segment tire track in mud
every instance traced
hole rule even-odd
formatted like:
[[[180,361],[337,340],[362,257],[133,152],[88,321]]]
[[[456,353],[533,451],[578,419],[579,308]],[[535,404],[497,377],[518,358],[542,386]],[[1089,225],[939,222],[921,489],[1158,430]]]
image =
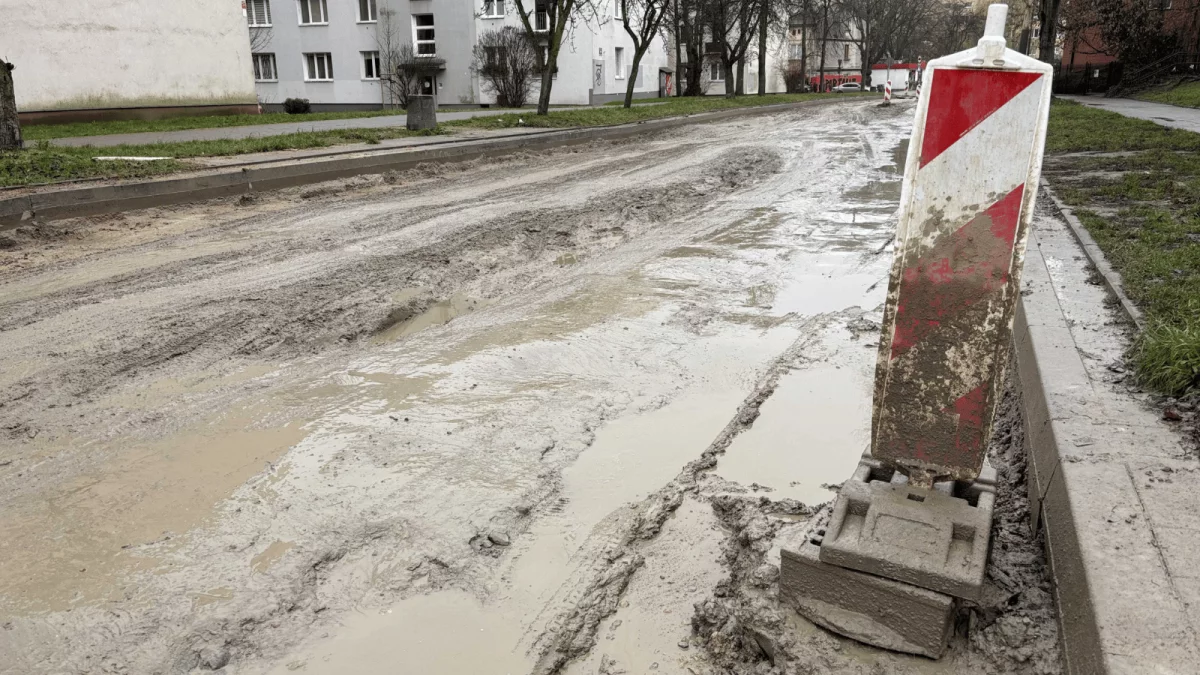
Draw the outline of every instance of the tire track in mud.
[[[601,620],[616,612],[621,596],[632,577],[644,562],[638,548],[658,535],[667,519],[682,505],[685,496],[698,494],[700,476],[716,467],[717,461],[738,435],[750,428],[758,417],[760,408],[774,392],[782,376],[807,360],[807,353],[820,338],[820,333],[832,322],[845,316],[861,314],[860,309],[817,315],[802,320],[797,326],[802,335],[767,366],[731,420],[697,459],[688,463],[672,481],[636,504],[613,513],[598,525],[585,544],[572,558],[584,565],[566,582],[544,612],[551,616],[542,632],[533,639],[531,649],[538,656],[533,675],[555,675],[570,662],[586,654],[594,647]]]

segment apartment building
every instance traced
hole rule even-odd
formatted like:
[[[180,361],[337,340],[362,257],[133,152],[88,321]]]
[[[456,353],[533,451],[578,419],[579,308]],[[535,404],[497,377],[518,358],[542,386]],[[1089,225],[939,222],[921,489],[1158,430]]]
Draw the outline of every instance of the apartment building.
[[[17,105],[23,122],[85,120],[107,118],[148,118],[166,115],[256,111],[255,91],[245,25],[239,0],[175,0],[169,3],[147,0],[90,0],[84,3],[50,3],[31,0],[4,0],[0,31],[0,55],[15,65],[13,72]]]
[[[258,99],[267,108],[277,108],[286,98],[308,98],[314,110],[380,109],[388,96],[381,81],[381,53],[397,40],[412,47],[414,54],[427,63],[420,80],[423,93],[432,94],[440,107],[491,104],[495,100],[472,69],[473,49],[481,33],[508,25],[521,26],[514,0],[246,0],[246,7]],[[621,25],[615,0],[610,0],[595,19],[578,23],[560,51],[551,103],[588,106],[623,96],[628,78],[635,78],[638,97],[658,96],[659,71],[667,66],[665,49],[659,38],[650,48],[636,74],[631,71],[633,45]],[[538,24],[545,25],[545,14],[537,14]]]

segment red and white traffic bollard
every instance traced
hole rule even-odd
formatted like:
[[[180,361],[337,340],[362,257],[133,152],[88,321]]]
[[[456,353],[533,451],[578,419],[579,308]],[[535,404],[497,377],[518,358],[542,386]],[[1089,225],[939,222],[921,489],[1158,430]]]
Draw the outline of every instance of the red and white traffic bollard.
[[[931,61],[925,71],[927,94],[918,105],[903,186],[896,246],[877,365],[872,438],[872,456],[900,468],[916,485],[929,486],[937,479],[972,480],[979,472],[990,435],[993,413],[1004,384],[1019,279],[1041,166],[1051,92],[1052,66],[1006,48],[1003,33],[1007,5],[991,5],[984,35],[975,49]]]
[[[871,451],[840,489],[826,528],[813,531],[804,543],[783,547],[779,596],[815,623],[873,645],[936,657],[944,652],[957,598],[979,600],[987,564],[995,473],[983,463],[996,405],[1004,387],[1025,248],[1041,167],[1051,92],[1052,66],[1006,48],[1003,33],[1007,5],[991,5],[984,35],[975,48],[931,61],[925,68],[903,183],[894,263],[891,272],[876,372]]]
[[[890,104],[892,96],[892,90],[891,86],[890,79],[885,81],[884,90],[884,104]]]

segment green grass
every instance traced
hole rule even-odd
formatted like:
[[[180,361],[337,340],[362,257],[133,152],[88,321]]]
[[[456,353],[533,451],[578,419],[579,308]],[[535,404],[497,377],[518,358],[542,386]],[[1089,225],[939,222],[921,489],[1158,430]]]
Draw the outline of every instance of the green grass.
[[[1139,94],[1133,97],[1142,100],[1158,102],[1187,107],[1200,107],[1200,82],[1185,82],[1175,86],[1169,86],[1150,90]]]
[[[404,129],[391,127],[307,132],[255,138],[98,147],[56,147],[42,142],[17,152],[0,152],[0,186],[13,186],[93,178],[137,178],[168,174],[195,167],[183,160],[197,157],[228,156],[263,152],[318,148],[355,143],[374,143],[393,138],[432,135],[445,132],[411,132]],[[98,161],[93,158],[99,156],[171,157],[171,160],[144,162],[116,161]]]
[[[1052,106],[1047,148],[1051,153],[1087,150],[1134,151],[1129,155],[1052,158],[1047,172],[1053,183],[1061,183],[1060,196],[1077,208],[1077,214],[1122,277],[1128,295],[1146,314],[1148,328],[1136,341],[1130,356],[1142,384],[1166,395],[1179,395],[1200,385],[1200,151],[1200,134],[1166,129],[1155,124],[1073,104],[1057,102]],[[1109,172],[1099,177],[1078,181],[1065,179],[1090,171]]]
[[[1047,137],[1046,152],[1053,153],[1087,151],[1105,151],[1110,152],[1157,149],[1176,150],[1200,150],[1200,134],[1163,127],[1152,122],[1126,117],[1116,113],[1094,109],[1074,102],[1056,99],[1052,105]]]
[[[32,141],[60,138],[150,132],[158,132],[285,123],[299,123],[339,119],[357,119],[402,114],[404,111],[378,110],[374,111],[316,113],[301,115],[291,115],[284,113],[267,113],[260,115],[236,115],[179,117],[155,120],[128,120],[36,125],[25,126],[22,130],[25,140]]]
[[[862,94],[774,94],[765,96],[715,97],[685,97],[664,99],[662,105],[634,106],[628,109],[618,106],[607,106],[550,112],[543,117],[524,112],[512,113],[448,123],[448,126],[458,126],[487,129],[502,129],[524,126],[556,128],[583,126],[604,126],[727,109],[779,104],[837,96],[858,96]]]

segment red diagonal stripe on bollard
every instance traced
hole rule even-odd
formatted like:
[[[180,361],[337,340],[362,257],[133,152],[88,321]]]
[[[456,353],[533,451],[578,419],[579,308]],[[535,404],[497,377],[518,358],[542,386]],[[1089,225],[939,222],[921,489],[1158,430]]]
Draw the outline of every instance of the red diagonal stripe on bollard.
[[[891,354],[893,360],[906,351],[952,316],[989,296],[1007,282],[1024,188],[1020,185],[988,209],[948,236],[944,236],[912,265],[905,267],[902,274]]]
[[[936,71],[929,94],[930,100],[920,158],[920,167],[924,167],[1015,96],[1041,77],[1040,73],[985,70],[945,70]]]

